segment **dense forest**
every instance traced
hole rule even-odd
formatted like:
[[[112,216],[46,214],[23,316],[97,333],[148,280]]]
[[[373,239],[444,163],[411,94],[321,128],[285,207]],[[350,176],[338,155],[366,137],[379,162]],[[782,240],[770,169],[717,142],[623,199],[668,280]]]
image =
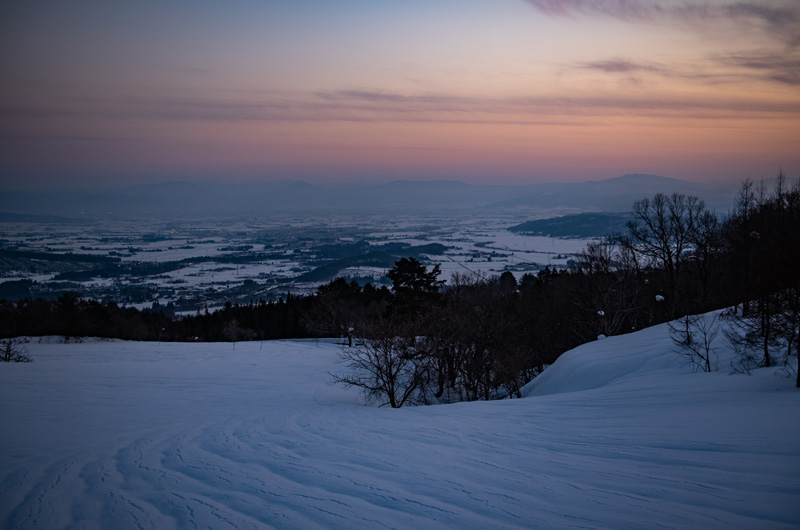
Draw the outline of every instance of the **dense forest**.
[[[518,395],[521,387],[566,350],[599,337],[625,333],[692,314],[731,306],[725,317],[735,320],[740,331],[739,345],[751,361],[762,365],[787,364],[800,348],[800,184],[789,187],[781,175],[772,190],[745,180],[729,213],[720,217],[695,196],[658,194],[635,202],[623,231],[589,245],[566,271],[545,269],[517,280],[510,272],[494,277],[455,275],[445,288],[437,265],[429,270],[413,256],[399,260],[387,275],[393,284],[392,290],[340,278],[318,288],[314,297],[288,296],[277,301],[226,305],[221,310],[174,318],[167,310],[142,311],[80,298],[78,293],[63,294],[56,300],[26,299],[15,302],[0,301],[0,337],[59,335],[67,337],[91,336],[152,341],[236,341],[337,336],[348,341],[341,358],[346,369],[336,380],[359,387],[383,404],[398,406],[409,403],[489,399]]]

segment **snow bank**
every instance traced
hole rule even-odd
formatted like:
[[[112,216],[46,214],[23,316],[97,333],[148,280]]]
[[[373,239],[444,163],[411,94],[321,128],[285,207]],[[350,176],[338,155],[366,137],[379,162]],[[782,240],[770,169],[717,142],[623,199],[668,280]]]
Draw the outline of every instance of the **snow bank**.
[[[668,332],[666,324],[646,329],[634,334],[611,337],[585,344],[565,353],[552,365],[523,389],[523,396],[536,396],[593,389],[638,377],[684,373],[682,360],[673,350],[672,345],[665,338]]]

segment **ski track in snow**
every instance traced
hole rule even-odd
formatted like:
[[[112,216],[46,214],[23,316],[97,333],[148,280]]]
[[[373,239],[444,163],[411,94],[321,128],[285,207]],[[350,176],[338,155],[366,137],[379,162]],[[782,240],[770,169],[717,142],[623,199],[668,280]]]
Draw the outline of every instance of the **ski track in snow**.
[[[0,366],[0,448],[0,527],[12,529],[109,528],[153,529],[506,528],[798,528],[800,521],[800,421],[800,392],[792,388],[792,380],[764,372],[753,376],[689,373],[672,351],[665,325],[634,334],[598,341],[569,352],[525,389],[525,399],[393,409],[362,406],[357,391],[328,385],[339,347],[328,343],[290,342],[219,344],[166,344],[111,341],[76,344],[29,343],[33,364]]]

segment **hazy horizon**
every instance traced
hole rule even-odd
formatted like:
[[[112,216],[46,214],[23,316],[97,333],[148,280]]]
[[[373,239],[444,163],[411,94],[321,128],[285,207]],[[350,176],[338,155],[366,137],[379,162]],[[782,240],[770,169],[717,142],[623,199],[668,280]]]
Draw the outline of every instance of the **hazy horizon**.
[[[209,215],[228,217],[245,215],[308,214],[318,213],[392,215],[412,213],[430,215],[475,214],[476,209],[519,214],[525,211],[533,215],[591,211],[620,212],[628,211],[636,200],[659,193],[681,193],[699,197],[712,209],[724,211],[730,207],[740,182],[732,180],[713,182],[694,182],[647,174],[628,174],[612,178],[579,182],[556,182],[521,185],[478,185],[450,180],[423,181],[403,180],[384,182],[315,184],[303,181],[233,183],[224,181],[204,182],[173,181],[88,188],[29,190],[6,189],[0,196],[0,213],[10,214],[67,215],[152,215],[174,217]],[[763,181],[765,187],[772,188],[772,179]]]
[[[304,184],[320,188],[379,187],[401,183],[423,184],[449,184],[482,187],[511,188],[534,188],[550,185],[574,185],[612,181],[623,177],[634,176],[656,177],[679,183],[715,186],[738,186],[743,180],[748,178],[756,182],[762,181],[769,182],[775,179],[780,171],[791,180],[798,178],[793,175],[787,175],[786,170],[779,167],[740,178],[731,176],[703,179],[682,178],[646,173],[627,173],[615,175],[579,178],[543,178],[538,180],[520,181],[499,181],[495,179],[425,178],[394,178],[387,176],[370,180],[366,179],[350,179],[332,180],[323,177],[315,178],[280,178],[268,179],[264,178],[240,179],[221,176],[216,178],[168,177],[161,179],[143,177],[137,180],[123,179],[119,180],[109,179],[97,182],[68,179],[57,184],[44,184],[36,180],[0,180],[0,190],[6,191],[31,193],[60,191],[77,192],[108,191],[133,189],[141,186],[150,187],[170,185],[210,186],[225,185],[243,186],[258,185],[271,186]]]
[[[34,189],[120,186],[169,181],[246,181],[303,180],[317,184],[403,180],[454,180],[477,184],[521,184],[598,180],[630,173],[650,173],[691,181],[773,177],[780,167],[790,177],[800,172],[796,140],[800,135],[800,7],[795,1],[687,0],[678,4],[647,0],[415,0],[401,3],[352,0],[272,2],[113,2],[47,0],[8,5],[0,22],[0,66],[5,73],[0,108],[0,187]]]

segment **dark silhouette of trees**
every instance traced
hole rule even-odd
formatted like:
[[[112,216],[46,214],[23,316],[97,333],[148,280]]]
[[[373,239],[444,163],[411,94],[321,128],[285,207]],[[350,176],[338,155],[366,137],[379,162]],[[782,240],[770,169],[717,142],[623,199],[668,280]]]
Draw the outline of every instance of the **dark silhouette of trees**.
[[[641,317],[644,307],[642,291],[645,286],[630,247],[617,245],[610,238],[603,241],[588,244],[585,250],[579,253],[572,269],[574,288],[571,296],[576,306],[574,323],[576,331],[584,341],[592,340],[601,334],[607,336],[614,335],[642,326]]]
[[[391,300],[391,295],[385,287],[376,290],[370,283],[362,288],[354,279],[349,282],[343,278],[338,278],[330,283],[320,286],[317,290],[315,301],[305,316],[305,322],[309,330],[320,336],[326,336],[346,338],[349,347],[353,345],[353,340],[359,329],[385,312]]]
[[[443,294],[442,310],[437,325],[449,331],[445,335],[437,337],[437,395],[443,390],[440,382],[449,381],[450,399],[469,401],[494,398],[502,395],[520,395],[520,387],[531,378],[527,374],[531,357],[526,342],[525,324],[520,297],[511,287],[509,279],[500,277],[485,278],[461,275],[453,277],[454,288],[446,290]]]
[[[687,261],[701,249],[706,253],[698,263],[705,267],[710,257],[713,242],[705,240],[712,235],[714,222],[713,215],[706,211],[704,202],[696,197],[675,193],[669,196],[659,193],[652,198],[645,198],[635,202],[632,209],[633,219],[627,223],[627,230],[622,239],[623,244],[636,255],[643,259],[643,266],[661,270],[666,276],[667,290],[672,316],[681,311],[681,303],[685,302],[686,284],[682,282]]]
[[[441,287],[446,281],[437,279],[441,273],[440,267],[437,263],[430,271],[413,256],[396,261],[394,267],[388,271],[386,276],[393,282],[393,295],[392,310],[397,313],[411,317],[416,316],[436,301]]]
[[[789,189],[781,172],[772,192],[767,192],[763,185],[755,189],[751,181],[745,181],[742,185],[733,211],[722,226],[730,285],[741,308],[732,315],[739,330],[730,337],[741,348],[744,361],[758,352],[757,365],[771,366],[781,362],[787,364],[792,355],[798,355],[798,292],[800,281],[797,265],[800,259],[800,182]]]
[[[10,337],[8,338],[0,339],[0,362],[28,363],[32,361],[28,354],[24,345],[28,342],[28,339],[23,337]]]
[[[229,304],[216,311],[199,312],[195,315],[177,317],[162,312],[142,311],[129,307],[121,307],[113,302],[102,303],[95,300],[82,300],[75,293],[57,301],[38,299],[34,300],[24,299],[14,303],[0,301],[0,337],[58,335],[66,338],[91,336],[143,341],[233,341],[230,331],[239,327],[234,340],[300,338],[313,336],[304,324],[304,317],[313,303],[313,298],[292,296],[269,303],[263,301],[247,305]],[[238,324],[229,326],[234,320]]]
[[[440,290],[439,267],[435,266],[429,270],[415,259],[402,259],[386,275],[394,281],[393,297],[382,315],[370,314],[356,325],[354,345],[342,348],[341,362],[352,370],[348,373],[333,376],[336,382],[362,388],[369,397],[395,407],[403,404],[493,399],[505,396],[520,396],[522,387],[542,365],[531,352],[525,327],[526,321],[516,280],[510,273],[500,277],[485,278],[455,274],[448,289]],[[348,298],[354,298],[355,286],[347,286]],[[338,288],[344,289],[345,284],[338,282]]]
[[[397,297],[414,297],[435,295],[444,283],[444,280],[439,280],[438,277],[441,273],[440,267],[437,263],[430,271],[414,257],[408,257],[396,261],[394,267],[387,272],[387,276],[393,283],[393,291]]]
[[[223,335],[225,336],[226,340],[232,343],[234,349],[237,342],[241,341],[254,340],[257,335],[253,330],[242,327],[238,321],[234,318],[226,323],[223,330]]]

